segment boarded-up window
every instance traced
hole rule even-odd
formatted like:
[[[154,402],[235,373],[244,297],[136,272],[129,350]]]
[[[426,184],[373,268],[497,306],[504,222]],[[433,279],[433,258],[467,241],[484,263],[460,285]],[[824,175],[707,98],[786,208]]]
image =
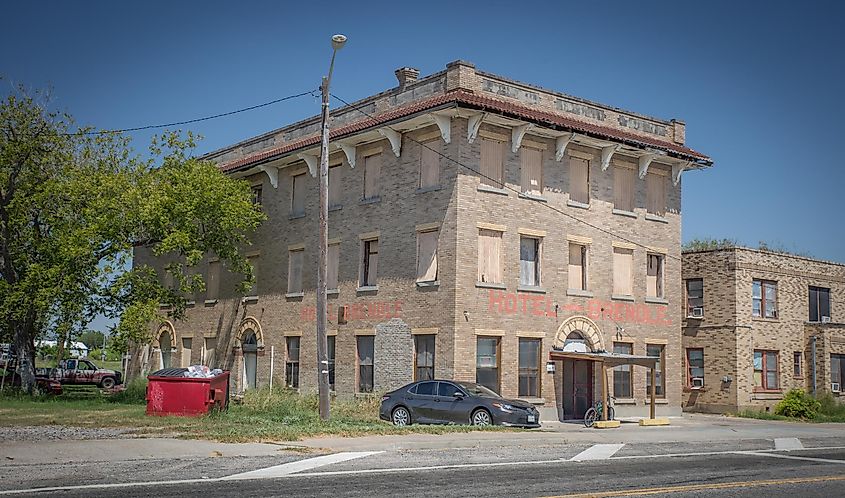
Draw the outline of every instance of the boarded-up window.
[[[634,208],[635,172],[633,168],[622,166],[614,166],[614,208],[623,211],[633,212]]]
[[[364,163],[364,190],[363,199],[372,199],[380,196],[380,176],[382,156],[381,154],[376,154],[365,158]]]
[[[182,338],[182,354],[181,363],[182,367],[187,367],[191,365],[192,345],[192,338]]]
[[[652,297],[663,298],[663,290],[664,255],[648,254],[647,259],[647,280],[646,285],[647,289],[647,297]]]
[[[585,204],[589,204],[589,161],[581,158],[573,157],[569,157],[570,171],[570,200]]]
[[[570,242],[569,247],[568,289],[579,290],[587,290],[587,246]]]
[[[426,380],[430,380],[434,379],[435,342],[436,335],[414,335],[415,353],[415,364],[414,381]]]
[[[302,270],[304,254],[304,250],[293,250],[289,251],[288,285],[287,293],[297,293],[302,292]]]
[[[523,146],[521,150],[521,184],[522,192],[538,195],[542,194],[543,187],[542,162],[542,151],[529,147]]]
[[[248,263],[251,265],[253,270],[254,280],[252,287],[247,291],[247,296],[257,296],[259,293],[258,286],[259,256],[251,256],[247,258]]]
[[[305,214],[305,186],[306,174],[303,173],[298,175],[292,176],[291,213],[290,211],[291,216],[301,216]]]
[[[378,246],[378,239],[377,239],[363,241],[363,255],[361,276],[360,283],[361,286],[373,286],[377,285]]]
[[[437,280],[438,272],[437,250],[438,246],[439,231],[428,231],[417,233],[417,282],[429,282]]]
[[[216,300],[219,296],[220,274],[220,261],[213,261],[208,264],[207,298],[209,300]]]
[[[480,167],[481,183],[498,188],[503,188],[504,142],[482,137],[481,142]]]
[[[212,368],[216,367],[216,353],[217,337],[204,338],[203,351],[203,357],[202,362],[203,364]]]
[[[540,240],[536,238],[526,237],[520,237],[520,285],[525,286],[540,286]]]
[[[340,164],[330,166],[328,178],[328,206],[331,208],[336,207],[340,207],[342,203],[341,195],[343,186],[341,177],[342,173],[342,168]]]
[[[422,144],[421,145],[419,180],[419,188],[435,187],[439,185],[440,181],[440,144],[439,140],[433,140]]]
[[[481,229],[479,230],[478,249],[478,282],[497,283],[502,283],[501,269],[500,264],[502,233],[497,231]]]
[[[647,188],[647,213],[663,216],[665,214],[666,206],[666,177],[656,173],[648,173],[646,178]]]
[[[624,295],[628,296],[633,294],[632,285],[632,272],[633,250],[615,247],[613,251],[613,268],[614,272],[613,281],[613,295]]]
[[[326,278],[327,290],[334,290],[338,289],[339,258],[339,254],[340,244],[330,244],[327,249],[327,273]]]

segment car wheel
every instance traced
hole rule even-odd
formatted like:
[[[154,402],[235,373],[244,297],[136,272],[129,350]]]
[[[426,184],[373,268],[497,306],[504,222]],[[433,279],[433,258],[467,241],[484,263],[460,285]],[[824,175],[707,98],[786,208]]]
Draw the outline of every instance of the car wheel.
[[[400,406],[393,410],[391,417],[393,424],[401,427],[411,425],[411,417],[409,411],[404,407]]]
[[[472,413],[471,420],[472,425],[479,426],[485,426],[492,425],[492,418],[490,414],[487,410],[483,409],[478,409]]]
[[[589,408],[584,417],[584,423],[585,427],[589,428],[593,426],[598,414],[595,408]]]
[[[107,377],[102,379],[100,386],[105,389],[110,389],[114,387],[116,382],[114,378],[110,377]]]

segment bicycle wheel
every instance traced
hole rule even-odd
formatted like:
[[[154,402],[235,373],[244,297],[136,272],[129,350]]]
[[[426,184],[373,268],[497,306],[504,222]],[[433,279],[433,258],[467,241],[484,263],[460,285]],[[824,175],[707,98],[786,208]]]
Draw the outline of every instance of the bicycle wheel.
[[[589,428],[593,426],[598,414],[595,409],[596,408],[590,407],[587,411],[584,417],[584,423],[585,427]]]

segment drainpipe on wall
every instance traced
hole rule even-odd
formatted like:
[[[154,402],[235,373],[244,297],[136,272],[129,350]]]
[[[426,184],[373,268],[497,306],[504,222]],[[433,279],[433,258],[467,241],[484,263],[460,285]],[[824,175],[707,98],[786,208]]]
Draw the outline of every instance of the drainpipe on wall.
[[[816,339],[817,339],[816,335],[811,336],[812,342],[812,378],[813,396],[816,396],[817,385],[816,364]]]

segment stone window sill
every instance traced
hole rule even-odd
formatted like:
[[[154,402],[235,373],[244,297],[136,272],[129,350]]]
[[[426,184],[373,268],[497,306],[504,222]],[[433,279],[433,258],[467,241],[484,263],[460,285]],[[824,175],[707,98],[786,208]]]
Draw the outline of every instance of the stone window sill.
[[[443,188],[442,185],[431,185],[433,186],[420,187],[415,190],[415,194],[421,194],[440,190]]]
[[[379,196],[373,196],[375,197],[361,199],[359,203],[361,205],[377,203],[381,202],[381,197]]]
[[[213,306],[217,304],[218,303],[218,299],[207,299],[204,301],[204,305],[207,306]]]
[[[356,292],[360,293],[371,292],[378,292],[378,285],[370,285],[366,286],[359,286],[356,290]]]
[[[658,297],[646,297],[644,300],[646,303],[668,305],[669,303],[667,299]]]
[[[700,321],[704,320],[704,316],[686,316],[685,319],[690,320],[696,320]]]
[[[301,292],[290,292],[285,294],[286,299],[287,298],[301,298],[304,296],[304,292],[299,291]]]
[[[635,302],[635,299],[633,295],[612,295],[611,298],[613,300]]]
[[[668,224],[669,222],[667,218],[657,215],[648,213],[645,215],[645,219],[649,221],[653,221]]]
[[[197,303],[193,300],[191,300],[186,302],[186,307],[194,307],[196,304]]]
[[[755,390],[752,394],[752,400],[778,400],[783,399],[783,395],[782,391],[761,391]]]
[[[291,213],[288,218],[291,220],[303,218],[305,217],[305,213]]]
[[[254,303],[258,302],[260,296],[256,295],[252,295],[250,296],[246,296],[242,298],[242,302],[247,303]]]
[[[542,196],[542,195],[526,192],[518,194],[519,199],[520,198],[527,199],[542,202],[548,202],[548,199]]]
[[[492,186],[483,184],[477,186],[477,191],[490,193],[507,196],[509,195],[508,191],[502,188]]]
[[[543,288],[538,286],[522,285],[517,286],[517,291],[521,292],[536,293],[546,294],[547,290]]]
[[[416,284],[417,287],[425,288],[426,287],[439,287],[440,283],[439,279],[434,281],[417,281]]]
[[[330,211],[335,211],[342,210],[343,206],[341,205],[332,205],[327,209]]]
[[[583,203],[576,201],[570,199],[570,200],[567,201],[567,206],[583,209],[589,209],[591,204],[587,203]]]
[[[579,289],[567,289],[566,295],[571,296],[586,297],[590,297],[590,298],[594,297],[594,293],[592,291]]]
[[[476,282],[476,287],[481,288],[488,288],[505,290],[507,287],[503,284],[499,283],[481,282]]]
[[[756,317],[752,316],[752,321],[760,322],[764,322],[777,323],[780,321],[779,318],[772,318]]]
[[[636,405],[636,399],[634,398],[617,398],[614,402],[615,405]]]
[[[637,214],[635,212],[624,210],[614,208],[613,210],[612,208],[612,214],[617,215],[619,215],[636,219],[637,218]]]
[[[339,289],[327,289],[327,295],[339,295]]]

